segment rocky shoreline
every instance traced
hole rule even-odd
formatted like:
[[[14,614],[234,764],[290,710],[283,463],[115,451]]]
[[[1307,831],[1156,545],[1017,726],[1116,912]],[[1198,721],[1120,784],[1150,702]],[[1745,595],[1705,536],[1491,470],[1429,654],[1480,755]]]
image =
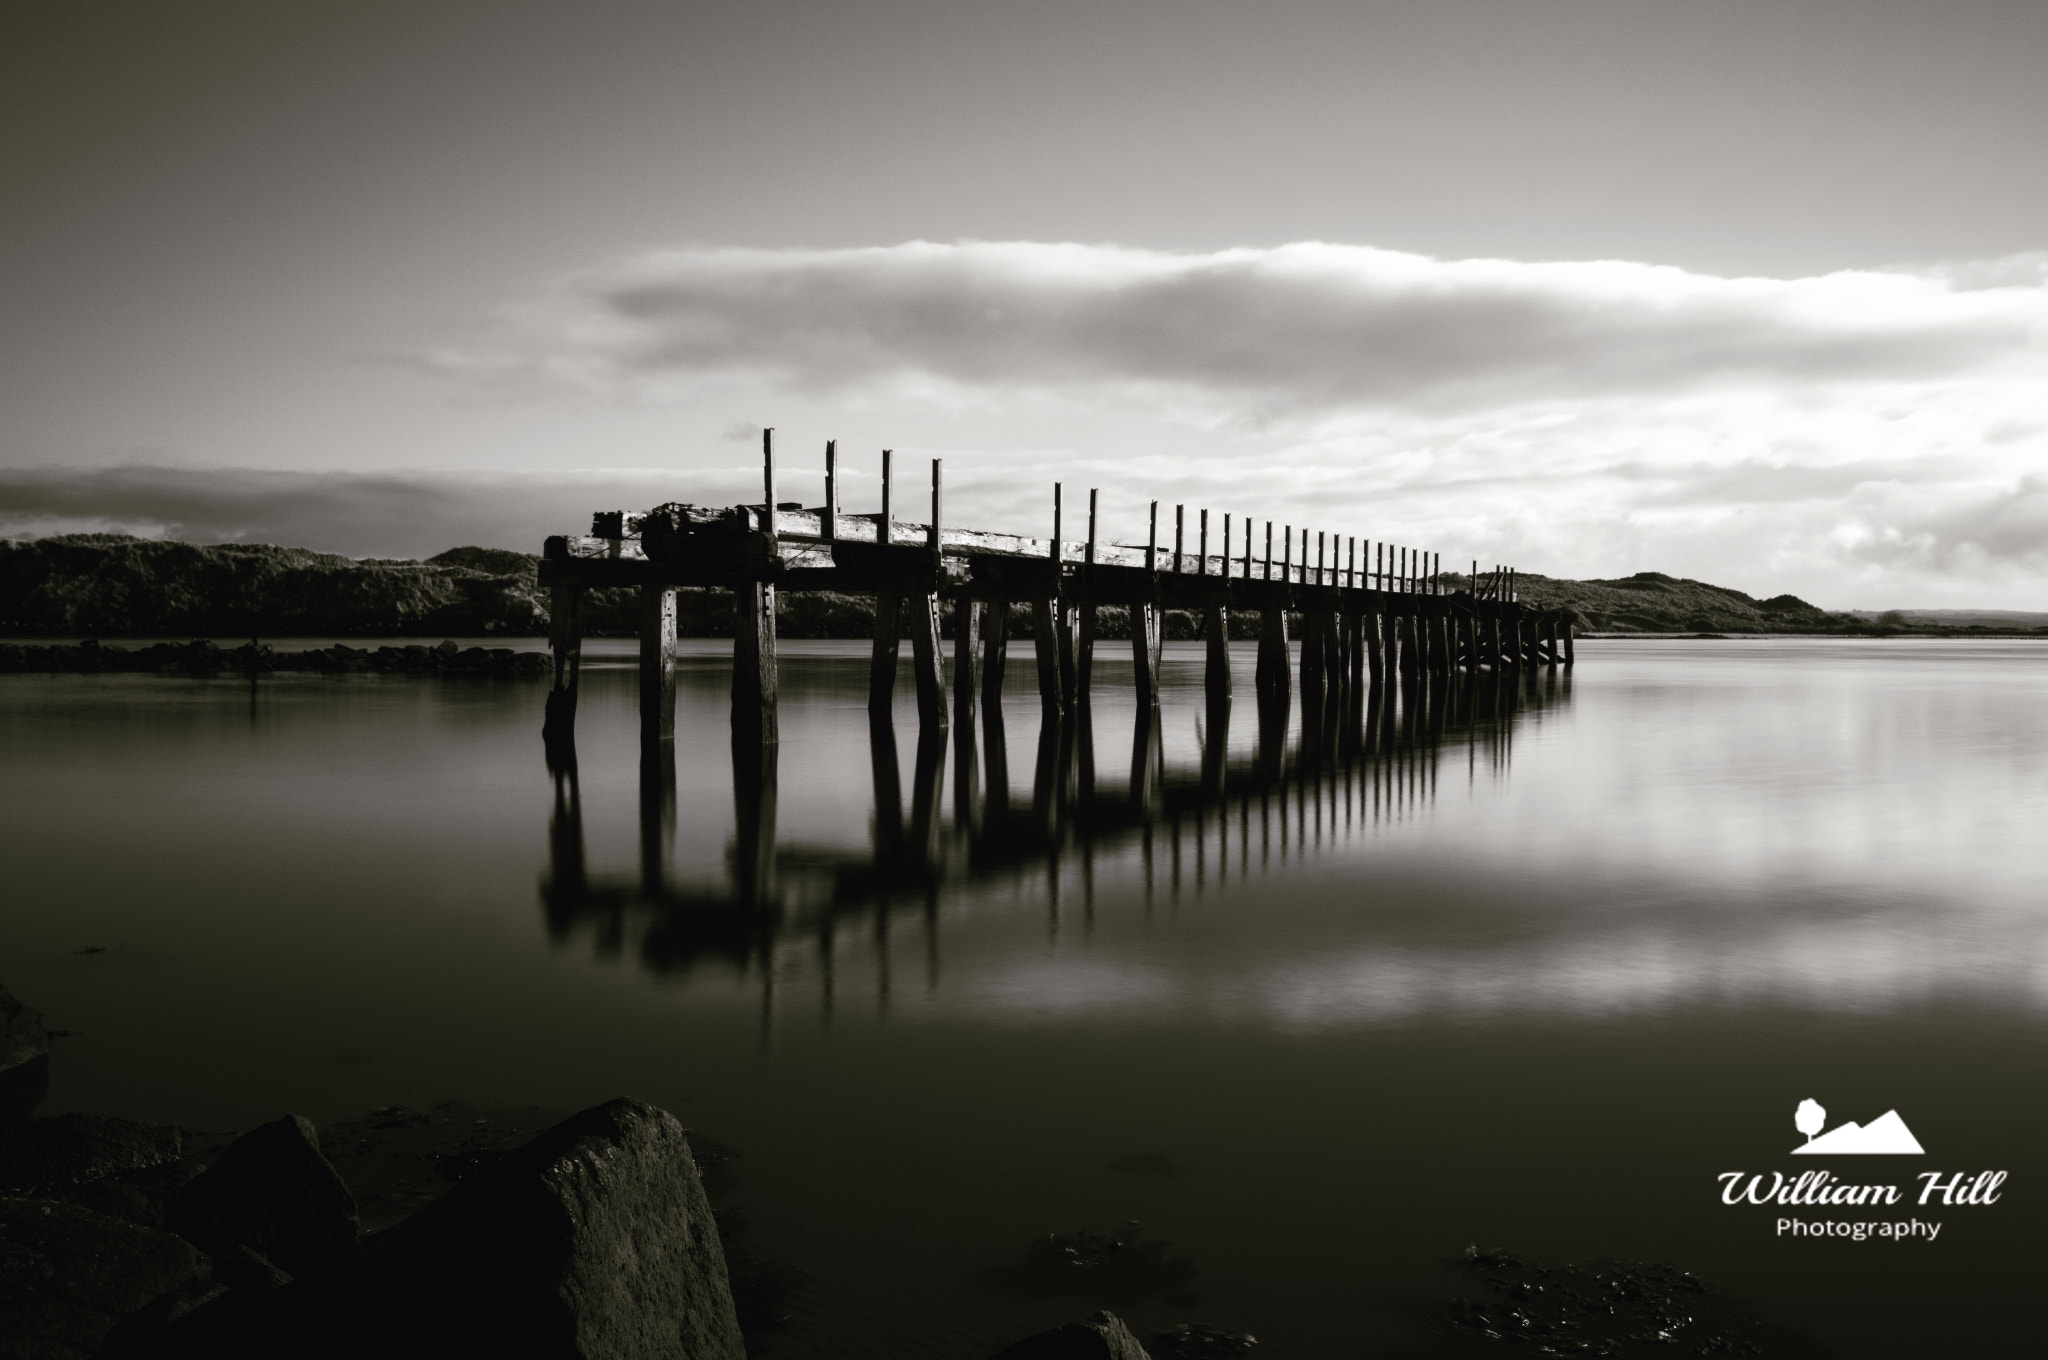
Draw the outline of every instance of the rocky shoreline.
[[[743,1360],[760,1328],[777,1320],[764,1301],[760,1262],[735,1271],[689,1132],[666,1110],[622,1097],[559,1120],[540,1110],[483,1114],[450,1104],[425,1113],[390,1107],[320,1134],[304,1116],[286,1115],[236,1137],[81,1113],[42,1118],[33,1113],[47,1087],[52,1032],[41,1015],[0,987],[0,1360],[262,1360],[269,1357],[536,1357],[593,1360]],[[995,1360],[1192,1360],[1243,1355],[1254,1339],[1190,1323],[1142,1342],[1113,1314],[1100,1313],[1006,1347]],[[728,1152],[700,1138],[713,1167]],[[335,1163],[360,1177],[354,1189]]]

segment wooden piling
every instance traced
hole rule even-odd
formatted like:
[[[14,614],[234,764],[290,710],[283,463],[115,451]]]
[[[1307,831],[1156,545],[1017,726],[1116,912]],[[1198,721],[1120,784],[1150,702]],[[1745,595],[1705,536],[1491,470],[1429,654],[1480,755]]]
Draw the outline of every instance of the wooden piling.
[[[1034,638],[1042,707],[1049,718],[1065,712],[1068,687],[1062,683],[1062,626],[1060,593],[1062,572],[1061,547],[1063,486],[1055,482],[1053,531],[1049,552],[1047,591],[1033,600]]]
[[[639,659],[640,734],[644,745],[674,741],[676,686],[675,676],[676,588],[650,584],[640,586]]]
[[[1158,535],[1158,503],[1155,499],[1150,506],[1146,566],[1146,598],[1134,601],[1129,606],[1134,675],[1137,701],[1141,710],[1158,705],[1160,692],[1160,669],[1163,647],[1161,620],[1158,599],[1157,543]]]
[[[953,618],[954,666],[952,681],[954,707],[963,745],[973,746],[972,730],[979,690],[976,669],[985,609],[985,603],[962,596],[955,601]]]
[[[887,714],[891,710],[901,637],[901,599],[894,592],[883,591],[876,594],[874,612],[875,625],[870,667],[869,710],[875,714]],[[877,544],[884,547],[890,545],[892,537],[892,451],[882,450],[881,509],[877,522]]]
[[[732,723],[735,739],[751,734],[765,745],[780,742],[777,710],[779,687],[776,646],[775,605],[776,587],[765,582],[750,582],[734,588],[735,634],[732,682]]]
[[[910,622],[920,724],[944,727],[948,722],[942,654],[939,585],[941,558],[942,486],[942,460],[931,460],[931,514],[927,538],[932,586],[911,599],[913,612]]]
[[[1079,635],[1076,650],[1076,700],[1085,707],[1092,691],[1093,658],[1097,632],[1097,605],[1091,597],[1079,604]],[[1092,587],[1097,550],[1099,489],[1091,488],[1089,493],[1088,528],[1082,572],[1083,589]]]
[[[983,708],[999,710],[1006,665],[1010,612],[1008,599],[985,601],[986,614],[981,621],[982,653],[981,682]]]
[[[553,663],[552,687],[545,703],[543,734],[545,743],[573,745],[579,683],[583,622],[584,591],[582,587],[555,585],[550,590],[550,640]]]

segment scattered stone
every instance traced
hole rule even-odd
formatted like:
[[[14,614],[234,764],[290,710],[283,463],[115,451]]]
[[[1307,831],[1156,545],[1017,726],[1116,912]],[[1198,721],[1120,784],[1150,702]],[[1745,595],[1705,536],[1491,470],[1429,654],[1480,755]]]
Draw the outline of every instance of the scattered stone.
[[[322,1154],[312,1124],[296,1114],[262,1126],[233,1141],[214,1165],[184,1186],[171,1204],[167,1222],[173,1230],[213,1252],[238,1243],[267,1258],[296,1276],[317,1274],[345,1256],[356,1246],[357,1210],[351,1192]]]
[[[201,1353],[190,1344],[200,1338],[214,1357],[387,1357],[493,1355],[591,1360],[740,1360],[744,1354],[718,1236],[681,1123],[662,1110],[623,1098],[570,1117],[487,1169],[479,1169],[395,1227],[378,1235],[320,1279],[277,1290],[263,1310],[220,1334],[213,1304],[172,1327],[173,1353]]]
[[[1453,1300],[1442,1318],[1448,1329],[1468,1338],[1532,1349],[1541,1354],[1629,1357],[1676,1354],[1802,1356],[1824,1354],[1811,1338],[1775,1327],[1689,1272],[1661,1263],[1599,1261],[1548,1268],[1502,1249],[1471,1246],[1451,1268],[1485,1288],[1492,1297]]]
[[[0,1360],[82,1360],[100,1354],[108,1335],[122,1320],[170,1295],[207,1286],[207,1261],[190,1244],[170,1234],[136,1226],[75,1205],[32,1199],[0,1199]]]
[[[0,1128],[0,1191],[43,1191],[177,1162],[182,1154],[182,1137],[176,1128],[96,1115],[71,1113],[53,1118],[36,1118]]]
[[[4,986],[0,984],[0,1074],[48,1055],[49,1047],[44,1018],[41,1013],[17,1000]]]
[[[999,1352],[992,1360],[1152,1360],[1146,1349],[1114,1313],[1099,1311],[1081,1322],[1071,1323],[1034,1335]]]
[[[1145,1238],[1142,1225],[1133,1221],[1107,1232],[1083,1228],[1070,1234],[1050,1233],[1029,1243],[1022,1257],[986,1273],[983,1282],[995,1292],[1018,1300],[1069,1296],[1112,1307],[1126,1307],[1145,1299],[1158,1299],[1179,1309],[1198,1306],[1201,1296],[1192,1286],[1199,1271],[1191,1259],[1171,1253],[1169,1242]]]
[[[1183,1323],[1168,1331],[1146,1338],[1145,1345],[1153,1360],[1234,1360],[1249,1353],[1257,1344],[1255,1336],[1197,1323]]]

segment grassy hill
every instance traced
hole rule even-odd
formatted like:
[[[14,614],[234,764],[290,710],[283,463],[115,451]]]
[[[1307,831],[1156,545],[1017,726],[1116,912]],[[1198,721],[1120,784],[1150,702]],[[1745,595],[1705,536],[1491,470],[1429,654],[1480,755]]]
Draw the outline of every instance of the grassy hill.
[[[547,631],[548,599],[536,583],[537,556],[510,550],[460,546],[423,561],[356,559],[295,548],[240,544],[198,546],[103,533],[0,543],[0,637],[536,636]],[[1830,613],[1788,594],[1760,600],[1736,590],[1645,571],[1619,580],[1576,580],[1520,575],[1520,598],[1537,608],[1572,610],[1582,631],[1622,633],[1951,633],[1988,631],[1980,625]],[[779,629],[788,638],[870,636],[873,610],[865,598],[806,592],[780,598]],[[682,591],[678,629],[685,636],[731,636],[734,610],[727,591]],[[636,628],[636,601],[630,589],[591,592],[586,626],[593,635],[630,635]],[[1194,637],[1196,620],[1175,610],[1165,622],[1168,637]],[[1124,636],[1123,611],[1105,608],[1100,631],[1106,637]],[[1022,609],[1013,612],[1011,636],[1029,635]],[[1992,631],[2042,631],[2010,626]],[[1452,575],[1454,590],[1468,582]]]

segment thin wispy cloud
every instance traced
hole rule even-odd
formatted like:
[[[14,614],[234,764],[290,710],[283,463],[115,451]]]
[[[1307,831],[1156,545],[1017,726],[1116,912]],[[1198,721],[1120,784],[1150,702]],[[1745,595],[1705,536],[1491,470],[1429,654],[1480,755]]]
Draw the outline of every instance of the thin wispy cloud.
[[[535,318],[555,331],[549,354],[564,370],[619,380],[731,373],[761,375],[807,390],[844,391],[879,382],[942,383],[969,389],[1088,389],[1155,384],[1303,418],[1380,409],[1441,413],[1555,400],[1658,396],[1716,389],[1940,381],[2039,361],[2048,287],[2028,268],[1993,286],[1981,271],[1843,273],[1808,279],[1718,278],[1645,263],[1442,260],[1388,250],[1318,243],[1188,254],[1076,244],[914,242],[891,247],[833,250],[676,249],[620,260],[571,278]]]

